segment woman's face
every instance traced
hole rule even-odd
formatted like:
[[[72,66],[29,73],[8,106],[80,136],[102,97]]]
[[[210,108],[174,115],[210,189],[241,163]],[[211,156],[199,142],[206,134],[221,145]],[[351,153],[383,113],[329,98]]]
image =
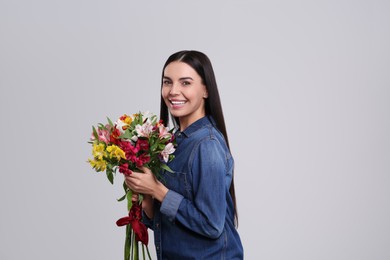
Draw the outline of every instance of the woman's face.
[[[181,130],[183,130],[197,120],[205,116],[205,108],[204,99],[207,98],[208,92],[207,94],[206,86],[202,84],[202,79],[192,67],[183,62],[174,61],[167,65],[164,71],[162,86],[162,96],[171,114],[175,117],[179,118]]]

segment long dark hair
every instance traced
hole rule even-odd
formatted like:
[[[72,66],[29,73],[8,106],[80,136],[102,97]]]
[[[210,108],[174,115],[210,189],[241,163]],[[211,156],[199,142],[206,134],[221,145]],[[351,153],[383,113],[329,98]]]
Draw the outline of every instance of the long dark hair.
[[[230,148],[226,128],[219,94],[217,84],[211,62],[207,56],[202,52],[191,50],[184,50],[173,54],[168,58],[164,65],[162,72],[161,88],[163,84],[164,71],[167,65],[175,61],[183,62],[192,67],[198,74],[201,78],[203,83],[206,87],[208,93],[208,97],[205,101],[205,109],[206,115],[210,115],[215,121],[216,127],[223,135],[230,151]],[[161,95],[160,112],[160,117],[167,125],[169,122],[169,112],[162,96]],[[231,185],[229,190],[234,204],[234,217],[236,225],[238,223],[236,199],[234,185],[234,173],[231,184]],[[173,118],[175,124],[180,126],[178,118]]]

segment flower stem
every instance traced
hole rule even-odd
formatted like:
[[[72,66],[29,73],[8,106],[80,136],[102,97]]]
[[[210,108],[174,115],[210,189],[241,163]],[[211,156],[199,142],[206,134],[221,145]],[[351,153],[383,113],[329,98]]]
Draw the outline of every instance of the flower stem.
[[[152,260],[148,247],[149,246],[146,246],[146,250],[149,258],[149,260]]]
[[[142,248],[142,252],[143,260],[145,260],[145,248],[144,244],[141,243]]]
[[[124,260],[128,260],[130,259],[130,255],[131,241],[131,226],[130,224],[126,226],[126,234],[124,250]]]

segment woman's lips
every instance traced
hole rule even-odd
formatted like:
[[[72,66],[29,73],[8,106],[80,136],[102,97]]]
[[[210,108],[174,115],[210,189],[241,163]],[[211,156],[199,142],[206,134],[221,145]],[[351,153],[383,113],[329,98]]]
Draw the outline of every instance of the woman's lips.
[[[172,108],[179,108],[183,106],[185,106],[183,105],[187,102],[186,101],[170,100],[170,102],[172,106]]]

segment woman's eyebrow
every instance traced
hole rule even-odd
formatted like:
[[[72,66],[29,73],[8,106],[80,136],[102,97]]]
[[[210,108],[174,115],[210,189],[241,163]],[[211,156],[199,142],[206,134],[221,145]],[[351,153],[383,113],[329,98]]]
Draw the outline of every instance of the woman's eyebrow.
[[[192,80],[193,82],[193,78],[191,77],[182,77],[178,79],[182,81],[183,80]],[[167,76],[163,76],[163,79],[172,80],[171,78]]]
[[[192,80],[193,82],[193,78],[189,77],[181,77],[183,78],[179,78],[179,80]]]

